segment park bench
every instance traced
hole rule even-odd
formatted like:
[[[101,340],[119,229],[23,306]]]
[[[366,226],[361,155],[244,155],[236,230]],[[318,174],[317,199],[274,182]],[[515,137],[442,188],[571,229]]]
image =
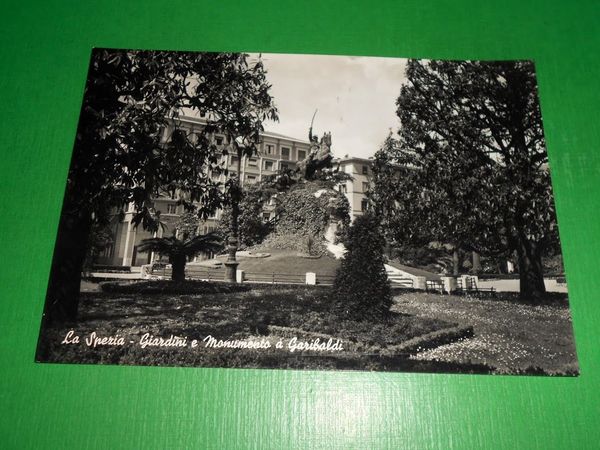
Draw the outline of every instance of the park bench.
[[[463,286],[463,278],[457,278],[457,290],[463,293],[488,293],[495,298],[496,289],[493,287],[485,288],[479,287],[474,277],[465,277],[466,282],[466,286]]]
[[[444,291],[444,286],[442,281],[434,280],[426,280],[426,291],[431,291],[443,293]]]

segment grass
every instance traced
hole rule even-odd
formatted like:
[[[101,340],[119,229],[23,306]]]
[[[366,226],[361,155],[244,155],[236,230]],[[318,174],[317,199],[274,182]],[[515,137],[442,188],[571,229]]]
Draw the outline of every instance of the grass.
[[[576,354],[570,313],[566,296],[558,294],[549,294],[548,301],[541,305],[519,302],[515,293],[499,293],[496,299],[481,299],[464,296],[455,296],[415,293],[396,296],[395,310],[421,317],[431,317],[473,326],[475,334],[474,338],[442,346],[420,353],[412,358],[424,361],[483,364],[494,367],[494,373],[542,373],[558,375],[573,375],[579,372]]]
[[[321,275],[335,275],[336,270],[340,267],[341,261],[327,255],[324,255],[318,258],[307,258],[298,255],[298,252],[286,250],[269,249],[259,251],[270,253],[271,256],[264,258],[258,258],[238,257],[240,264],[237,269],[243,270],[248,273],[271,273],[302,274],[308,272],[314,272]],[[219,257],[219,259],[225,259],[225,257]]]
[[[391,317],[384,323],[341,321],[330,315],[329,287],[310,286],[253,285],[251,289],[240,291],[224,283],[187,283],[178,294],[173,291],[137,293],[129,287],[125,292],[99,292],[88,284],[82,294],[79,323],[44,329],[37,357],[39,361],[52,362],[217,367],[386,370],[470,373],[519,373],[576,374],[578,370],[568,305],[563,299],[551,298],[548,304],[539,306],[520,303],[510,296],[487,300],[418,292],[407,292],[396,295]],[[327,335],[348,343],[342,353],[290,352],[287,348],[262,350],[247,349],[173,348],[148,347],[142,350],[137,343],[145,333],[166,338],[173,335],[201,340],[209,335],[222,340],[241,339],[274,343],[284,335],[273,335],[274,325],[300,331],[298,339],[307,340],[312,332]],[[405,341],[455,326],[473,326],[475,337],[421,351],[409,358],[389,351]],[[73,330],[84,339],[94,331],[100,336],[120,335],[127,344],[119,347],[88,347],[82,344],[60,345],[68,330]],[[148,285],[139,289],[148,291]]]
[[[347,321],[340,322],[329,314],[329,288],[312,286],[254,286],[251,290],[185,294],[174,295],[170,293],[134,294],[130,292],[131,283],[125,283],[130,293],[104,292],[92,291],[89,285],[82,294],[78,323],[45,329],[38,353],[38,361],[52,362],[219,367],[261,367],[317,369],[337,368],[354,369],[396,369],[411,370],[415,367],[429,367],[429,363],[409,361],[405,358],[378,357],[374,352],[423,334],[453,325],[441,320],[414,317],[396,313],[384,324]],[[137,344],[145,333],[166,338],[170,335],[183,336],[200,341],[209,335],[219,339],[269,340],[274,343],[280,336],[269,336],[269,325],[275,325],[330,335],[347,343],[360,342],[361,351],[352,350],[351,345],[337,355],[308,352],[291,352],[286,348],[278,351],[274,348],[264,351],[241,349],[140,348]],[[108,346],[88,347],[82,343],[94,331],[101,337],[118,335],[124,339],[126,345],[115,347]],[[82,339],[79,344],[64,345],[60,343],[71,329]],[[195,282],[192,287],[201,290],[201,284]],[[140,289],[147,292],[146,282]]]
[[[169,280],[132,280],[130,281],[123,281],[101,282],[97,287],[105,293],[122,294],[136,294],[147,295],[162,294],[179,295],[203,293],[204,294],[228,294],[247,291],[252,288],[248,285],[232,283],[215,283],[199,280],[187,280],[180,282],[176,282]],[[84,291],[88,291],[94,283],[87,282],[82,287]]]

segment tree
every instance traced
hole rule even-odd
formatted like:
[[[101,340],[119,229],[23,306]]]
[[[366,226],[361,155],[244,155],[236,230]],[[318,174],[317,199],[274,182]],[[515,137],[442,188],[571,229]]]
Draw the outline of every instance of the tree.
[[[240,246],[245,247],[250,247],[259,243],[263,240],[272,229],[272,223],[263,219],[263,207],[275,192],[274,190],[260,184],[252,184],[244,187],[242,191],[242,197],[239,203],[238,230],[238,238]],[[231,221],[231,208],[225,208],[219,222],[219,229],[225,236],[229,236]]]
[[[402,87],[397,103],[397,113],[401,121],[398,142],[389,137],[376,159],[376,188],[388,225],[397,239],[434,240],[450,244],[457,250],[475,251],[485,256],[518,254],[521,298],[539,300],[545,292],[541,259],[546,250],[557,243],[555,211],[549,175],[534,68],[532,63],[526,61],[494,62],[419,61],[411,60],[406,67],[407,84]]]
[[[230,224],[227,242],[228,257],[225,263],[227,280],[235,282],[237,265],[236,258],[236,253],[238,249],[239,221],[240,208],[238,203],[242,200],[241,165],[243,156],[250,157],[257,153],[257,147],[262,129],[262,120],[278,120],[277,110],[269,93],[271,86],[267,81],[265,69],[260,60],[249,70],[245,59],[243,63],[244,71],[243,75],[237,79],[227,80],[230,93],[224,96],[224,108],[220,111],[220,115],[228,118],[228,123],[219,125],[219,129],[227,136],[230,144],[230,151],[235,153],[237,157],[237,170],[235,176],[231,177],[227,183],[227,187],[229,192],[228,203],[230,207]]]
[[[205,218],[225,203],[233,201],[229,190],[236,185],[230,182],[223,186],[209,175],[227,172],[220,159],[232,149],[216,146],[215,132],[244,139],[251,150],[262,129],[262,122],[268,118],[276,118],[276,110],[268,93],[270,86],[266,81],[264,69],[260,61],[249,65],[248,55],[233,53],[200,53],[95,49],[92,54],[81,113],[68,178],[53,259],[44,317],[45,323],[76,319],[79,296],[80,276],[92,223],[104,221],[111,210],[121,210],[129,203],[135,210],[133,224],[155,232],[158,226],[157,212],[153,207],[153,198],[164,192],[180,192],[185,209],[196,210],[199,217]],[[179,112],[185,107],[207,118],[203,130],[195,135],[185,132],[178,121]]]
[[[179,282],[185,280],[185,267],[187,260],[201,253],[218,252],[223,248],[221,235],[217,232],[212,232],[202,235],[197,235],[198,223],[197,216],[193,213],[187,213],[182,215],[175,228],[172,236],[168,237],[144,239],[137,248],[141,251],[145,252],[149,251],[168,256],[169,262],[172,266],[172,280]]]
[[[383,252],[385,241],[380,231],[379,219],[373,213],[368,213],[362,216],[358,216],[348,231],[348,238],[345,243],[347,252],[334,281],[333,292],[333,312],[341,318],[361,321],[366,320],[381,320],[386,318],[392,303],[391,289],[384,265]]]

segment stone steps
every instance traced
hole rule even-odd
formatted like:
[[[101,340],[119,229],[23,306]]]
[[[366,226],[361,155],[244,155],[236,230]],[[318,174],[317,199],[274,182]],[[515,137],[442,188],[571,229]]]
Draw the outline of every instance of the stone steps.
[[[399,285],[406,287],[413,287],[414,283],[413,279],[398,271],[388,266],[386,269],[386,273],[389,281],[394,284]]]

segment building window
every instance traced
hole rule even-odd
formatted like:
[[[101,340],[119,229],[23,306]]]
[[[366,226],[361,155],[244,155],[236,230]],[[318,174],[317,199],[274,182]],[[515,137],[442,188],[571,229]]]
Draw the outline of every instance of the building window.
[[[270,144],[266,144],[265,147],[266,154],[270,155],[274,154],[274,145]]]
[[[258,159],[249,159],[248,162],[248,167],[252,167],[254,168],[258,167],[257,160]]]
[[[366,199],[362,199],[361,204],[361,211],[365,212],[366,211],[368,210],[368,200]]]
[[[216,141],[216,145],[220,146],[221,145],[223,144],[223,137],[219,136],[217,136],[215,140]]]
[[[306,151],[304,150],[298,150],[298,160],[301,161],[305,159],[306,157]]]
[[[347,186],[344,184],[340,184],[339,187],[339,192],[345,194],[347,193]]]
[[[282,171],[287,170],[289,169],[289,165],[286,163],[281,163],[280,166]]]
[[[254,183],[255,182],[257,177],[254,175],[246,175],[246,180],[251,183]]]
[[[362,174],[364,175],[368,175],[368,166],[364,165],[362,167]]]
[[[282,147],[281,150],[282,159],[286,159],[289,160],[290,158],[290,148],[286,147]]]
[[[176,214],[177,210],[177,205],[175,204],[168,204],[167,207],[167,214]]]
[[[272,171],[274,166],[273,161],[266,160],[265,163],[265,167],[264,165],[265,170],[267,170]]]
[[[362,185],[362,192],[367,192],[369,189],[370,184],[367,182],[363,182]]]
[[[231,165],[237,165],[238,159],[238,157],[236,156],[231,156]]]

